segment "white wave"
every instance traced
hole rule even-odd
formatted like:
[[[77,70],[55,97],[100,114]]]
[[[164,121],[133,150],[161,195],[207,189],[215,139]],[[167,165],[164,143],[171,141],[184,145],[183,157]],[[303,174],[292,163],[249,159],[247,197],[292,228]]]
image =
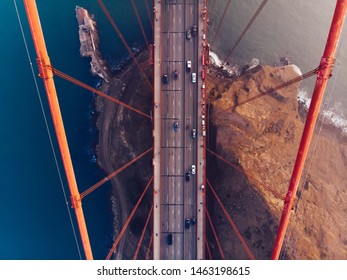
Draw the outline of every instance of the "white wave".
[[[289,65],[292,66],[294,71],[299,75],[301,76],[302,75],[302,71],[301,70],[297,65],[291,64]]]
[[[342,132],[347,134],[347,121],[344,117],[343,115],[338,114],[334,108],[327,110],[321,110],[320,114],[323,119],[323,122],[328,123],[342,130]],[[302,103],[306,110],[308,110],[311,102],[311,98],[309,98],[306,90],[302,89],[300,89],[298,93],[298,100],[301,104]],[[321,109],[323,109],[322,106]]]
[[[231,76],[239,76],[240,74],[240,69],[238,65],[230,65],[224,62],[219,58],[217,54],[211,51],[209,53],[211,63],[217,67],[221,68],[225,71]]]
[[[211,51],[209,53],[211,62],[212,64],[218,67],[222,66],[222,64],[223,64],[221,60],[216,53],[215,53]]]

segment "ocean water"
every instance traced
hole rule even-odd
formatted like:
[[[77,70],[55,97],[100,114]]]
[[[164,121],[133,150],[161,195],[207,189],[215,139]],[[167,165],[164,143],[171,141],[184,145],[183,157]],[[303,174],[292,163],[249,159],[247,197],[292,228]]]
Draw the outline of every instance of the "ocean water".
[[[336,1],[314,0],[295,0],[291,1],[281,0],[267,1],[267,3],[227,62],[242,66],[249,63],[255,58],[262,64],[272,65],[284,56],[301,69],[303,74],[318,66],[323,53],[333,14],[335,7]],[[210,42],[213,50],[221,59],[225,58],[263,0],[236,0],[231,2],[218,33],[215,37],[217,27],[226,6],[227,0],[209,0],[211,25],[209,27],[209,40],[215,38],[214,42]],[[324,109],[333,113],[343,119],[347,119],[347,79],[347,27],[345,22],[336,56],[336,60],[333,75],[328,84]],[[315,81],[315,76],[302,82],[302,90],[309,99],[312,93]]]
[[[1,162],[0,167],[0,259],[79,259],[80,255],[75,239],[66,204],[70,201],[66,178],[62,176],[63,189],[68,193],[65,200],[46,128],[17,17],[14,1],[8,0],[0,3],[0,46],[2,55],[0,93],[0,126],[1,130],[0,145]],[[80,57],[79,52],[78,27],[75,15],[75,5],[82,6],[90,10],[95,16],[99,26],[101,45],[101,50],[114,68],[129,55],[98,6],[97,1],[86,0],[68,1],[51,0],[47,1],[38,0],[37,4],[49,54],[54,67],[95,87],[99,80],[89,73],[89,60]],[[94,148],[97,141],[97,131],[94,124],[96,115],[93,106],[93,95],[56,77],[55,80],[78,185],[81,192],[106,176],[96,165]],[[113,216],[109,196],[110,184],[106,184],[85,198],[83,204],[88,229],[95,259],[105,259],[112,242],[113,234],[112,230]],[[145,43],[133,10],[130,1],[117,1],[117,6],[110,0],[104,2],[131,47],[141,48]],[[22,1],[16,0],[35,73],[37,75],[34,50]],[[42,81],[38,79],[39,88],[60,169],[63,172]],[[144,1],[135,1],[149,37],[151,38],[151,29]],[[75,226],[74,213],[68,204],[72,218],[72,222]],[[77,242],[80,247],[79,236],[77,231]]]
[[[0,126],[1,130],[0,145],[1,162],[0,167],[0,259],[80,259],[68,213],[64,197],[51,148],[17,18],[13,0],[3,0],[0,5],[0,46],[2,56],[0,70]],[[315,0],[269,1],[230,59],[230,63],[244,65],[256,57],[261,63],[272,64],[282,56],[286,56],[305,73],[319,65],[334,8],[335,1]],[[90,75],[88,59],[82,59],[79,55],[78,29],[74,11],[76,4],[88,8],[96,17],[99,27],[102,52],[114,68],[129,55],[108,22],[95,0],[58,1],[37,0],[41,20],[51,61],[56,68],[93,86],[98,83],[98,79]],[[94,147],[97,140],[94,122],[93,95],[56,77],[56,84],[77,179],[81,192],[105,176],[95,163]],[[105,185],[84,199],[84,210],[95,259],[104,259],[113,239],[111,206],[109,199],[110,185]],[[262,0],[234,0],[231,4],[216,40],[212,47],[222,59],[236,40]],[[333,75],[326,92],[331,92],[329,110],[347,117],[347,79],[347,58],[346,47],[347,29],[345,25]],[[144,41],[130,2],[126,0],[119,1],[103,0],[131,47],[143,47]],[[210,15],[209,39],[213,38],[215,29],[222,14],[227,0],[210,0],[210,5],[217,1]],[[22,1],[16,0],[18,6],[36,75],[35,56]],[[148,38],[151,38],[151,30],[144,1],[136,1]],[[56,151],[58,152],[42,82],[38,80],[39,87]],[[302,89],[309,97],[314,82],[312,78],[303,83]],[[63,176],[63,185],[68,195],[66,181]]]

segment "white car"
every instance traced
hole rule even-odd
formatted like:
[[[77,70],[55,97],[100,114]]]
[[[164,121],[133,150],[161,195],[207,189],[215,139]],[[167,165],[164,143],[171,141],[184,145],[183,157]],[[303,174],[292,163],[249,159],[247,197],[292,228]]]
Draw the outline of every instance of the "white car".
[[[196,174],[196,166],[194,165],[192,165],[191,169],[191,173],[194,174]]]
[[[196,81],[196,73],[192,73],[192,82],[195,83]]]
[[[191,62],[189,59],[186,63],[186,69],[188,73],[191,69]]]

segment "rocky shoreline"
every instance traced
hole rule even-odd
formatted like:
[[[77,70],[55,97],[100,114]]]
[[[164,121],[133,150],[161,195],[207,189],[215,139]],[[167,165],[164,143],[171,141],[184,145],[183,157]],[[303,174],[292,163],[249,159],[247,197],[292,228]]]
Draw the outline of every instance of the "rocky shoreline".
[[[210,65],[206,81],[209,106],[208,147],[239,167],[238,170],[224,165],[212,155],[208,154],[208,177],[237,225],[246,242],[257,259],[269,259],[283,203],[271,190],[285,195],[293,166],[306,112],[304,106],[298,102],[297,95],[299,85],[293,85],[270,95],[252,100],[255,96],[297,75],[292,65],[276,67],[259,65],[232,76],[223,69]],[[315,142],[309,156],[312,160],[304,173],[302,185],[298,193],[298,200],[288,234],[284,258],[295,259],[347,259],[347,239],[345,235],[347,210],[344,206],[347,199],[346,184],[347,153],[346,138],[339,130],[328,124],[324,124],[321,131],[314,138]],[[114,103],[97,96],[95,100],[99,117],[97,123],[99,134],[99,142],[96,148],[98,164],[107,175],[152,146],[152,122]],[[151,153],[144,158],[128,168],[111,180],[113,189],[111,198],[115,215],[114,225],[116,237],[146,184],[152,174]],[[101,84],[100,90],[150,115],[153,99],[152,94],[139,75],[135,64],[130,62],[114,74],[107,70],[108,81]],[[212,195],[208,192],[208,205],[227,259],[244,259],[248,258]],[[115,259],[131,259],[136,249],[138,239],[149,211],[152,199],[152,193],[148,192],[115,253]],[[152,67],[148,63],[148,53],[144,51],[137,54],[137,58],[148,76],[149,80],[153,79]],[[219,258],[217,245],[210,241],[214,260]],[[151,236],[151,224],[145,235],[144,244],[148,244]],[[139,259],[145,259],[145,248],[141,248]],[[208,230],[209,241],[214,239]],[[103,61],[99,53],[95,57]]]
[[[142,148],[150,148],[152,144],[151,127],[150,121],[115,103],[97,95],[95,99],[95,107],[98,114],[96,125],[99,135],[99,140],[96,148],[97,165],[105,172],[105,177],[144,151]],[[96,25],[92,15],[85,9],[77,6],[76,11],[79,27],[79,34],[81,45],[81,57],[91,57],[91,73],[103,79],[98,89],[106,94],[149,114],[150,108],[149,104],[153,104],[152,95],[148,88],[144,85],[136,70],[136,66],[131,61],[123,63],[121,71],[111,72],[99,51],[99,43]],[[151,161],[151,153],[143,159],[129,167],[110,180],[112,187],[110,200],[112,204],[114,235],[115,240],[138,198],[138,197],[151,175],[151,166],[142,162]],[[116,259],[130,259],[133,253],[134,239],[138,234],[138,228],[135,224],[141,224],[145,219],[142,215],[148,214],[151,196],[147,195],[143,204],[134,218],[117,248],[114,257]],[[137,59],[144,68],[150,79],[152,70],[147,63],[149,54],[145,51],[137,53]],[[142,164],[145,167],[139,168]],[[140,251],[140,255],[144,253]]]

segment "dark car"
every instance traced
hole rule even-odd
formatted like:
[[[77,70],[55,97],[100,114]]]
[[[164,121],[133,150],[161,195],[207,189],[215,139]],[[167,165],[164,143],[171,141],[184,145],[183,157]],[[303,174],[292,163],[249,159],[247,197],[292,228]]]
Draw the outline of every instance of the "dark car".
[[[179,127],[178,124],[178,122],[175,122],[174,125],[174,131],[177,132]]]
[[[163,83],[167,84],[168,82],[168,75],[166,74],[164,74],[162,78]]]
[[[174,70],[173,75],[173,79],[176,79],[174,80],[178,79],[179,75],[179,74],[178,70]]]
[[[190,228],[190,220],[191,219],[187,218],[185,220],[185,228],[188,229]]]
[[[197,27],[195,24],[192,28],[191,32],[194,37],[197,33]]]
[[[191,219],[191,224],[194,225],[196,224],[196,218],[194,215]]]
[[[190,181],[191,173],[189,170],[188,172],[186,172],[185,176],[185,180],[188,181]]]
[[[173,241],[173,237],[172,234],[168,234],[167,237],[167,241],[168,245],[172,245]]]

